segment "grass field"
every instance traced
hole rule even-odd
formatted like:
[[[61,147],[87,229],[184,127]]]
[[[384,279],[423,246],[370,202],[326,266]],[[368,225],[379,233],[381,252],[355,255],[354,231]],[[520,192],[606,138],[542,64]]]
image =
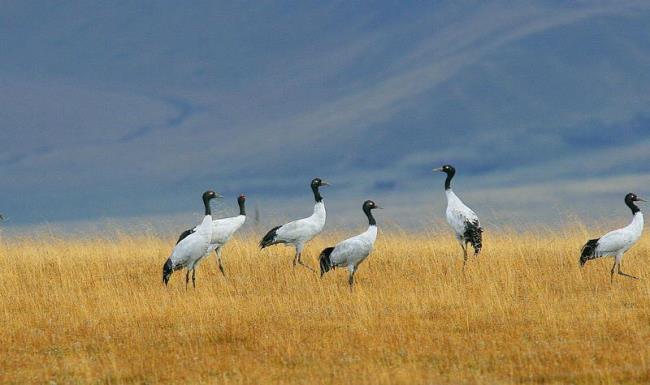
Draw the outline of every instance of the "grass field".
[[[590,262],[582,271],[578,266],[579,248],[593,231],[577,230],[573,233],[529,232],[486,233],[484,253],[462,273],[460,251],[449,232],[413,236],[398,232],[380,233],[374,253],[360,267],[354,292],[348,290],[346,272],[340,268],[321,279],[306,269],[291,267],[292,249],[277,246],[260,252],[254,239],[235,238],[224,250],[225,280],[218,272],[213,255],[198,268],[196,289],[185,290],[183,271],[173,275],[168,289],[161,285],[161,269],[175,239],[149,236],[109,239],[2,239],[0,251],[0,383],[115,384],[127,383],[284,384],[561,384],[650,384],[650,243],[647,236],[623,258],[624,271],[643,277],[638,281],[618,276],[609,284],[610,258]],[[308,244],[305,260],[317,267],[315,258],[321,248],[341,237],[329,235]]]

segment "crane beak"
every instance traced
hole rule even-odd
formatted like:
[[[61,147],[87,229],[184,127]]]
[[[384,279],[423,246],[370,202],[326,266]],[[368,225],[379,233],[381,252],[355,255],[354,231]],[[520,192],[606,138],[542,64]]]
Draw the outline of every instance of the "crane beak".
[[[431,171],[434,172],[441,172],[443,171],[442,167],[438,167],[440,168],[435,168]]]
[[[635,200],[642,202],[648,202],[644,199],[636,197],[638,198]]]
[[[216,199],[223,198],[223,196],[219,193],[215,192],[215,197]]]
[[[330,183],[325,181],[321,181],[321,184],[319,185],[324,186],[330,186]]]
[[[376,206],[374,207],[377,209],[384,209],[384,207]]]

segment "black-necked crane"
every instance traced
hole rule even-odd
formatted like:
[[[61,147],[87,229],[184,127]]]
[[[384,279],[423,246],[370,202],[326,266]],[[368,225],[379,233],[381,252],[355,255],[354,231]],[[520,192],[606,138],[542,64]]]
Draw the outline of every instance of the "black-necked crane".
[[[482,247],[482,234],[483,230],[478,217],[472,210],[461,201],[451,188],[451,183],[456,171],[454,167],[450,165],[445,165],[432,171],[444,172],[447,176],[445,182],[445,192],[447,200],[446,219],[448,223],[454,231],[457,239],[463,251],[463,269],[467,260],[467,245],[471,244],[474,250],[474,256],[478,256]]]
[[[634,202],[646,202],[633,193],[628,193],[625,197],[625,204],[629,207],[632,212],[633,216],[631,223],[626,227],[612,231],[599,238],[589,240],[582,248],[580,259],[580,267],[584,266],[587,261],[601,257],[610,256],[614,256],[614,263],[611,270],[610,281],[613,282],[613,277],[616,270],[618,270],[618,274],[624,276],[631,278],[638,279],[637,277],[621,272],[621,266],[623,255],[627,251],[639,240],[642,234],[644,223],[643,214]]]
[[[192,274],[193,287],[196,287],[195,282],[195,270],[198,264],[208,252],[212,234],[212,220],[210,204],[211,200],[221,196],[213,191],[205,191],[202,196],[204,207],[204,217],[201,223],[193,229],[184,231],[180,236],[170,256],[164,264],[162,277],[164,285],[167,285],[171,276],[174,271],[186,268],[186,289],[188,284],[190,270]]]
[[[358,235],[345,240],[332,247],[325,248],[321,253],[319,257],[321,277],[331,269],[338,267],[344,267],[348,269],[349,275],[348,281],[351,289],[354,283],[354,277],[359,265],[368,257],[372,250],[377,236],[377,228],[375,219],[372,214],[372,210],[380,208],[371,200],[367,200],[362,204],[362,209],[367,217],[369,224],[368,229],[364,232]]]
[[[313,269],[302,262],[301,255],[305,245],[308,242],[321,232],[326,222],[326,215],[325,206],[319,188],[330,184],[318,178],[314,178],[311,182],[311,188],[315,199],[315,203],[312,216],[290,222],[283,225],[272,228],[262,239],[259,244],[261,249],[277,244],[293,245],[295,248],[295,256],[293,262],[294,267],[299,264],[313,271]]]

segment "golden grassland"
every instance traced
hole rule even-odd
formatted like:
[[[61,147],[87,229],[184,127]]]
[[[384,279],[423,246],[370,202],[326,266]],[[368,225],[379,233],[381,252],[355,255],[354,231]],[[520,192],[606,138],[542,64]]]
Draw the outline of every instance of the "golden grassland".
[[[173,237],[163,239],[153,236],[74,239],[43,237],[36,239],[4,238],[0,243],[0,383],[115,384],[127,383],[270,384],[534,384],[591,384],[650,384],[650,242],[646,237],[624,257],[624,271],[643,277],[639,281],[617,276],[610,285],[611,258],[597,260],[580,269],[577,262],[580,247],[592,232],[581,229],[570,232],[487,232],[483,254],[462,272],[459,247],[448,232],[414,235],[403,232],[380,232],[374,253],[360,266],[354,291],[348,290],[346,270],[338,269],[322,278],[303,268],[291,268],[292,249],[279,246],[259,252],[256,237],[234,238],[224,250],[225,280],[218,271],[212,255],[197,270],[197,289],[185,289],[183,272],[174,273],[168,289],[161,285],[161,268],[173,245]],[[308,245],[304,259],[316,268],[317,253],[343,236],[321,236]]]

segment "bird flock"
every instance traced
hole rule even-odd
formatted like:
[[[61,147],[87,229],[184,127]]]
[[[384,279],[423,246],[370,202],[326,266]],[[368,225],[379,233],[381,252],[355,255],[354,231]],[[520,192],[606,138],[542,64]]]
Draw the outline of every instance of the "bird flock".
[[[225,276],[221,258],[222,249],[237,230],[241,228],[246,219],[245,196],[241,194],[237,200],[240,211],[238,216],[213,220],[209,201],[222,196],[210,190],[203,193],[204,217],[201,223],[193,228],[184,231],[179,237],[169,257],[164,264],[162,277],[163,283],[167,285],[173,272],[182,269],[186,270],[185,286],[188,287],[191,273],[192,285],[196,288],[196,268],[204,258],[215,251],[218,269]],[[259,243],[260,250],[278,244],[295,247],[293,266],[301,266],[314,272],[317,271],[302,261],[302,253],[307,243],[323,231],[326,221],[326,209],[320,189],[330,184],[319,178],[314,178],[310,184],[315,202],[312,215],[274,227],[265,234]],[[609,232],[602,237],[588,240],[582,248],[579,263],[582,268],[587,261],[606,256],[614,256],[614,264],[611,270],[610,280],[613,282],[614,273],[634,279],[638,277],[622,272],[621,265],[623,256],[640,238],[644,227],[643,214],[635,202],[646,202],[633,193],[625,195],[625,203],[632,211],[633,218],[629,226]],[[359,266],[371,253],[377,237],[377,224],[372,211],[381,208],[373,200],[366,200],[362,205],[362,210],[368,221],[368,229],[362,233],[344,240],[333,246],[323,249],[319,255],[320,276],[338,267],[348,269],[348,282],[351,290],[354,284],[354,278]],[[452,190],[451,183],[456,173],[455,168],[449,164],[432,170],[446,174],[444,185],[447,202],[446,213],[446,221],[452,229],[463,253],[463,271],[467,263],[469,245],[473,250],[473,256],[477,257],[480,253],[483,245],[482,239],[483,229],[476,213],[466,205]]]

